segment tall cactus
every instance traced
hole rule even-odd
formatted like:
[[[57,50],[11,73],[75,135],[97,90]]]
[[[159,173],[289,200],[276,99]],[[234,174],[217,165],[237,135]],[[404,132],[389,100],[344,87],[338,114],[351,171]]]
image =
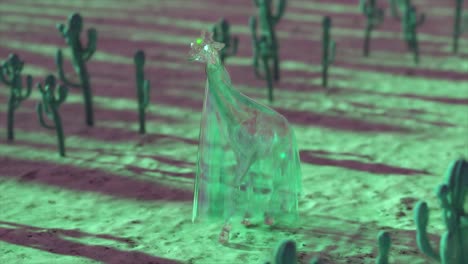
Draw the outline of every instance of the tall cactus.
[[[275,27],[284,14],[286,6],[286,0],[276,0],[275,14],[273,14],[272,7],[272,0],[254,0],[255,5],[258,9],[258,15],[260,30],[260,38],[264,37],[267,38],[271,46],[273,52],[272,56],[273,60],[274,73],[273,75],[275,80],[278,81],[280,78],[279,53],[279,46],[276,35]]]
[[[379,254],[376,260],[376,264],[388,264],[389,252],[389,251],[391,244],[391,238],[389,233],[385,231],[380,231],[378,235]]]
[[[465,211],[464,206],[468,192],[468,161],[460,159],[453,162],[447,171],[445,183],[439,186],[437,193],[443,212],[443,217],[447,230],[442,236],[440,242],[440,249],[438,253],[433,249],[428,238],[427,229],[429,214],[427,203],[423,201],[418,202],[414,211],[414,215],[417,228],[417,243],[420,250],[429,257],[443,264],[453,264],[468,263],[468,215]]]
[[[272,60],[274,65],[275,58],[273,45],[265,35],[261,35],[258,39],[256,30],[257,26],[257,21],[255,17],[251,17],[249,21],[250,27],[251,27],[253,48],[254,54],[253,58],[254,62],[254,70],[256,77],[267,80],[268,94],[269,102],[273,102],[274,98],[273,93],[273,84],[274,68],[272,74],[270,64]],[[260,60],[263,67],[264,76],[261,75],[260,70]]]
[[[366,17],[367,21],[366,25],[365,34],[363,53],[366,58],[369,54],[369,47],[371,32],[383,22],[384,16],[384,9],[378,8],[376,4],[376,0],[360,0],[360,8],[363,13]]]
[[[404,38],[410,51],[413,52],[414,62],[419,64],[419,48],[417,36],[417,28],[422,25],[425,21],[425,14],[417,14],[416,9],[414,5],[411,5],[406,8],[404,17],[402,23],[404,35]]]
[[[334,61],[335,57],[336,45],[335,41],[331,39],[330,34],[330,29],[332,24],[331,17],[325,16],[322,23],[323,32],[322,45],[322,86],[327,88],[328,84],[328,68]]]
[[[38,116],[40,124],[45,128],[50,129],[55,129],[56,131],[58,141],[58,145],[60,156],[65,157],[65,145],[61,119],[59,113],[59,108],[61,104],[65,101],[68,93],[67,87],[62,85],[56,85],[56,78],[52,75],[48,75],[44,82],[44,86],[39,82],[37,86],[42,96],[42,100],[37,104],[36,109]],[[47,117],[53,121],[53,125],[49,125],[46,121],[44,117],[44,112]],[[58,88],[58,98],[56,92],[56,88]]]
[[[146,109],[149,104],[149,96],[150,84],[149,80],[145,80],[144,74],[145,54],[142,50],[138,50],[134,56],[134,61],[136,68],[136,74],[137,96],[138,102],[139,124],[139,134],[146,134],[146,127],[145,122],[146,118],[145,115]]]
[[[14,113],[21,103],[30,96],[32,88],[32,78],[29,74],[26,78],[26,86],[24,89],[21,73],[23,69],[24,63],[16,54],[10,54],[7,60],[3,62],[0,66],[0,79],[5,85],[10,86],[10,95],[8,103],[7,116],[7,137],[10,141],[14,140]]]
[[[462,32],[461,28],[461,24],[463,4],[463,0],[456,0],[455,11],[454,21],[453,38],[453,48],[452,46],[453,53],[457,53],[458,51],[459,38]]]
[[[225,60],[228,57],[236,55],[238,47],[238,37],[232,37],[230,33],[230,25],[226,19],[222,18],[219,22],[214,25],[212,29],[213,35],[213,39],[217,42],[223,43],[225,44],[224,48],[220,50],[220,59],[223,64]]]
[[[62,52],[59,49],[56,55],[56,62],[60,79],[66,86],[74,88],[82,88],[83,96],[85,107],[86,123],[89,127],[94,125],[93,107],[92,98],[92,93],[89,74],[85,63],[90,59],[96,50],[97,34],[96,30],[93,28],[88,29],[87,33],[88,37],[88,42],[85,48],[83,48],[80,38],[80,34],[83,28],[83,20],[79,13],[74,13],[69,18],[67,27],[63,24],[59,24],[56,26],[71,49],[72,55],[72,63],[74,68],[80,79],[80,83],[73,83],[67,79],[64,73]]]

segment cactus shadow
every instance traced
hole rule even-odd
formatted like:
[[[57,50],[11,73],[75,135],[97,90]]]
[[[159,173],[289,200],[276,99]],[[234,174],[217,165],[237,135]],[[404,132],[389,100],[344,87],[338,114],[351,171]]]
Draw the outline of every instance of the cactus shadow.
[[[289,122],[301,125],[320,127],[341,131],[347,131],[359,133],[399,133],[404,134],[412,132],[411,129],[400,126],[374,122],[370,122],[359,119],[328,115],[322,113],[309,111],[303,111],[280,108],[277,108],[277,111],[286,117]]]
[[[300,155],[301,161],[304,162],[315,165],[324,166],[331,166],[344,168],[359,171],[367,172],[375,174],[386,174],[409,175],[433,175],[428,172],[429,171],[393,166],[381,163],[377,163],[365,162],[348,159],[334,159],[323,157],[321,153],[325,151],[304,150],[300,150]]]
[[[58,165],[47,162],[41,162],[7,158],[3,163],[5,166],[1,177],[8,177],[16,180],[20,182],[28,182],[52,186],[71,190],[95,193],[126,199],[133,199],[141,201],[192,201],[193,196],[192,191],[188,191],[171,187],[153,181],[138,179],[134,179],[111,173],[98,169],[86,169],[68,165]]]
[[[110,246],[96,245],[89,245],[69,240],[72,239],[90,237],[104,239],[114,243],[124,243],[131,248],[136,247],[137,243],[130,239],[117,237],[112,235],[102,234],[93,234],[81,231],[77,229],[43,228],[18,224],[10,222],[0,221],[0,240],[4,242],[20,246],[32,248],[52,253],[61,255],[81,257],[95,260],[105,264],[142,263],[179,264],[183,262],[154,256],[152,256],[146,253],[133,250],[121,250]]]

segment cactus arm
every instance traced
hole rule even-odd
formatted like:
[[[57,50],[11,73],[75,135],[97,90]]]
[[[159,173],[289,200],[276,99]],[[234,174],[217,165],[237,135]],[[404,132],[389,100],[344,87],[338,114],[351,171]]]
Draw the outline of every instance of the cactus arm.
[[[236,37],[232,37],[231,39],[232,43],[231,41],[232,46],[231,44],[231,49],[228,51],[226,51],[226,55],[231,56],[237,54],[238,46],[238,38]]]
[[[84,51],[83,52],[83,60],[88,61],[94,53],[96,50],[97,37],[97,33],[96,29],[92,28],[91,28],[87,30],[88,38],[88,42],[86,47]]]
[[[365,0],[359,0],[359,11],[360,9],[363,13],[367,14],[367,10],[368,6],[367,5],[367,1]]]
[[[283,15],[286,7],[286,0],[278,0],[277,3],[276,10],[276,14],[272,16],[273,22],[275,24],[277,24]]]
[[[65,25],[61,23],[60,23],[56,25],[56,27],[59,31],[64,39],[65,38],[66,38],[67,35],[67,31]]]
[[[62,51],[59,49],[56,54],[56,65],[58,69],[59,78],[60,78],[63,83],[66,83],[64,84],[73,88],[77,88],[81,87],[79,84],[73,83],[66,78],[63,67],[63,58]]]
[[[26,92],[23,94],[19,94],[18,97],[20,101],[22,101],[28,98],[30,95],[32,91],[33,84],[32,83],[32,78],[29,74],[26,78]]]
[[[390,0],[390,8],[392,17],[399,21],[401,20],[401,16],[398,9],[401,9],[401,5],[400,3],[396,3],[398,2],[396,1],[401,2],[400,0]]]
[[[419,249],[425,254],[436,261],[440,262],[440,256],[431,246],[428,238],[427,229],[429,214],[427,203],[419,201],[414,210],[414,216],[417,229],[416,238]]]
[[[150,82],[149,80],[145,80],[144,82],[143,89],[144,93],[143,100],[143,108],[147,108],[149,104],[150,98]]]
[[[6,62],[1,66],[0,67],[0,80],[6,85],[11,86],[12,84],[12,79],[14,78],[10,78],[10,80],[7,79],[7,75],[8,76],[10,71],[8,70]]]
[[[257,35],[257,21],[256,17],[251,16],[249,20],[249,24],[251,29],[252,37],[253,57],[253,64],[255,75],[256,77],[260,78],[261,76],[259,72],[259,46]]]
[[[218,24],[216,24],[212,26],[212,30],[211,30],[213,34],[212,36],[213,40],[218,41],[216,42],[220,42],[220,39],[218,34],[219,32],[218,28]]]
[[[48,129],[55,129],[55,127],[48,124],[47,124],[43,115],[43,107],[42,102],[39,102],[36,106],[36,111],[38,115],[39,121],[41,126]]]
[[[68,90],[67,86],[60,85],[58,86],[59,92],[59,97],[57,101],[57,104],[60,105],[66,100],[68,94]]]

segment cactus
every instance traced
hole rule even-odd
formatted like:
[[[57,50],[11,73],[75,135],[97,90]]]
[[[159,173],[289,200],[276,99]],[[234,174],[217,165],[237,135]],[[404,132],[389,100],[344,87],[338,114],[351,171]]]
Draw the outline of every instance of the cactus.
[[[67,79],[64,73],[62,52],[59,49],[56,55],[56,62],[58,69],[58,73],[61,80],[66,86],[74,88],[82,88],[85,107],[86,123],[89,127],[94,125],[92,94],[89,74],[85,63],[90,59],[96,50],[97,34],[96,30],[93,28],[88,29],[87,33],[88,37],[88,43],[84,49],[81,43],[80,37],[83,21],[79,13],[73,13],[68,20],[68,28],[63,24],[59,24],[56,26],[71,49],[72,55],[72,62],[75,72],[79,75],[80,83],[73,83]]]
[[[363,52],[364,56],[368,57],[369,53],[369,47],[370,37],[371,33],[374,28],[379,26],[383,21],[384,15],[384,10],[376,6],[376,0],[360,0],[360,8],[363,13],[366,17],[367,18],[367,22],[365,32],[365,36]]]
[[[454,21],[453,40],[453,53],[457,53],[458,51],[458,44],[459,38],[462,32],[461,25],[463,2],[463,0],[456,0],[455,12]]]
[[[145,111],[149,104],[149,96],[150,84],[149,80],[144,80],[144,70],[143,70],[145,62],[145,54],[142,50],[138,50],[134,56],[134,61],[136,68],[136,75],[137,97],[138,101],[139,123],[139,134],[145,134],[146,132],[145,119],[146,121],[145,115]]]
[[[274,98],[273,93],[273,77],[274,73],[271,73],[270,62],[271,60],[275,61],[274,56],[274,50],[272,47],[273,45],[266,36],[262,35],[258,38],[256,33],[257,22],[255,17],[251,17],[249,23],[251,28],[252,34],[253,51],[254,51],[253,61],[255,75],[259,78],[266,79],[267,83],[268,91],[268,97],[270,102],[273,102]],[[261,60],[263,67],[264,77],[260,74],[259,65],[259,60]]]
[[[273,260],[272,262],[267,262],[264,264],[296,264],[297,262],[297,255],[296,244],[294,240],[284,240],[286,241],[282,241],[276,249]]]
[[[331,18],[327,16],[325,16],[322,24],[323,28],[322,49],[322,86],[327,88],[328,84],[328,68],[334,61],[335,55],[336,45],[335,41],[330,38],[330,30],[332,22],[331,23]]]
[[[427,228],[429,216],[429,212],[427,203],[423,201],[418,202],[414,211],[414,215],[417,228],[417,234],[416,238],[419,249],[426,255],[442,264],[453,264],[468,263],[468,215],[464,208],[466,197],[468,193],[468,161],[461,159],[452,162],[446,174],[446,182],[438,187],[437,194],[440,201],[443,212],[443,217],[447,230],[441,237],[439,253],[434,250],[430,244],[427,232]]]
[[[212,29],[213,35],[213,39],[217,42],[224,43],[225,45],[223,49],[221,49],[220,54],[220,59],[223,64],[225,60],[228,57],[236,55],[238,47],[238,37],[232,37],[230,34],[230,26],[228,22],[228,21],[223,18],[218,22],[218,23],[214,25]]]
[[[379,254],[376,260],[376,264],[388,264],[389,252],[389,251],[391,244],[391,238],[389,233],[385,231],[380,231],[378,235]]]
[[[65,149],[63,132],[61,120],[59,113],[59,108],[61,104],[65,101],[68,93],[67,87],[62,85],[58,85],[58,98],[56,92],[57,85],[56,84],[56,78],[52,75],[48,75],[45,80],[44,87],[40,82],[37,86],[42,96],[42,100],[37,104],[36,109],[38,116],[40,124],[45,128],[50,129],[55,129],[56,131],[60,156],[65,157]],[[47,117],[53,121],[54,125],[49,125],[46,121],[44,117],[44,112]]]
[[[8,103],[7,116],[7,137],[10,141],[14,140],[14,113],[21,103],[30,96],[32,88],[32,78],[29,74],[26,78],[26,86],[24,90],[21,74],[24,64],[19,58],[16,54],[10,54],[7,60],[3,62],[0,66],[0,80],[6,85],[10,86],[10,95]]]
[[[272,54],[274,71],[274,80],[277,81],[280,79],[279,58],[279,45],[276,36],[275,27],[284,14],[286,6],[286,0],[277,0],[275,9],[277,13],[273,14],[272,9],[272,0],[254,0],[255,5],[258,9],[258,18],[260,22],[260,34],[268,39],[268,42],[271,43]]]
[[[425,22],[425,14],[421,14],[417,15],[416,9],[412,4],[406,8],[404,18],[402,22],[403,30],[404,34],[404,38],[408,46],[409,50],[413,52],[414,62],[419,64],[419,50],[417,36],[417,28]]]

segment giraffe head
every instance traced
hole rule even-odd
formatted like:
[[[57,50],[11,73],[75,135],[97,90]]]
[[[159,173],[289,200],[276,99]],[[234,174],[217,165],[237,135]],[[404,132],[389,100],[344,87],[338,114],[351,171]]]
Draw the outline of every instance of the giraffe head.
[[[189,60],[194,61],[205,62],[215,64],[219,59],[219,51],[226,45],[222,43],[216,42],[212,39],[212,33],[210,33],[203,31],[200,37],[196,39],[196,41],[191,43],[191,49],[189,53]]]

